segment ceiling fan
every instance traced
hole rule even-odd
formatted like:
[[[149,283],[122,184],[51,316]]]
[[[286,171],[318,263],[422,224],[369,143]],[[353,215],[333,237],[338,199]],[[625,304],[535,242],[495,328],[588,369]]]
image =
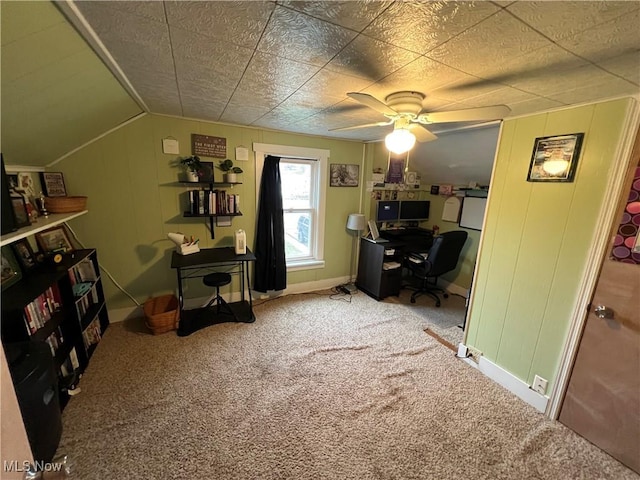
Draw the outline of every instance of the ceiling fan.
[[[368,94],[355,92],[348,92],[347,96],[383,114],[388,119],[387,121],[332,129],[331,131],[337,131],[393,125],[394,130],[384,139],[388,149],[395,153],[403,153],[411,149],[417,139],[420,143],[434,140],[438,137],[428,130],[425,125],[440,123],[479,121],[485,121],[501,119],[510,113],[509,107],[501,105],[431,113],[423,111],[422,104],[425,97],[422,93],[409,91],[403,91],[389,94],[383,102]]]

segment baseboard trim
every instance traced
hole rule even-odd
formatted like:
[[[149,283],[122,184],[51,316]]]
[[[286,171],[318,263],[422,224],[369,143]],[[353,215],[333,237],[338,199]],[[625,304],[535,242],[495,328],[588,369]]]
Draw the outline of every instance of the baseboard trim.
[[[502,386],[525,402],[532,406],[541,413],[545,413],[549,399],[549,397],[540,394],[531,389],[529,385],[509,372],[489,360],[486,357],[482,356],[478,359],[478,363],[474,362],[471,358],[461,358],[469,365],[480,370],[483,374]],[[466,354],[468,348],[464,345],[460,343],[458,351]]]
[[[468,289],[459,286],[453,283],[447,282],[446,280],[440,279],[441,284],[449,293],[458,295],[466,299],[468,294]]]
[[[307,282],[298,283],[289,285],[285,290],[265,293],[252,291],[252,296],[253,300],[269,299],[292,294],[304,293],[327,289],[349,282],[349,276]],[[108,309],[110,323],[116,323],[135,318],[139,318],[144,316],[144,314],[142,306]],[[187,309],[200,307],[206,304],[212,297],[202,297],[185,299],[185,306]],[[231,302],[239,301],[242,298],[240,292],[234,292],[221,295],[226,301]]]

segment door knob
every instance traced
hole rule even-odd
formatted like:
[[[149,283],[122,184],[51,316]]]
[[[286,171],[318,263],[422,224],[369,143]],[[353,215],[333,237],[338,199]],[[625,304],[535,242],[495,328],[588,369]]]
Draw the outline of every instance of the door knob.
[[[601,319],[613,319],[614,317],[614,311],[611,309],[603,305],[599,305],[595,307],[594,312],[597,317]]]

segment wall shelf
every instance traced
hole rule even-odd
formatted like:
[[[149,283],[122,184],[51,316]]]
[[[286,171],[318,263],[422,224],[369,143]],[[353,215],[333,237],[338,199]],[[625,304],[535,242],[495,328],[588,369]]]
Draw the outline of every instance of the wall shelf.
[[[221,187],[228,186],[232,188],[235,185],[242,185],[242,182],[236,182],[232,183],[224,182],[210,182],[206,181],[196,182],[185,182],[187,181],[182,182],[178,181],[179,182],[171,182],[163,185],[165,186],[184,187],[210,187],[208,186],[215,187]]]
[[[199,217],[206,218],[211,217],[215,218],[220,217],[227,217],[242,216],[241,212],[232,213],[216,214],[194,214],[190,212],[184,212],[182,216],[186,218],[195,217]]]
[[[199,191],[204,190],[210,192],[210,194],[220,187],[230,187],[232,190],[235,185],[242,185],[242,182],[218,182],[206,181],[194,182],[178,181],[165,184],[163,186],[180,187],[190,189],[194,191]],[[216,214],[206,213],[194,213],[190,211],[184,211],[182,215],[183,218],[209,218],[209,227],[211,235],[211,239],[215,239],[214,227],[214,219],[221,217],[235,217],[242,216],[242,212],[224,213]],[[191,205],[193,208],[193,203]]]
[[[3,235],[0,238],[0,246],[4,246],[16,241],[27,237],[48,229],[72,219],[85,214],[88,213],[88,210],[84,210],[79,212],[56,214],[50,214],[47,218],[39,216],[36,223],[26,227],[23,227],[14,232]]]

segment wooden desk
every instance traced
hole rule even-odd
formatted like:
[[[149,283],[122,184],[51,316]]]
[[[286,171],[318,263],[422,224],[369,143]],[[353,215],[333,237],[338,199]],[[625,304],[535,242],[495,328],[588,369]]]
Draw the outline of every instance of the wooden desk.
[[[254,322],[255,318],[252,308],[252,300],[248,264],[257,259],[248,247],[245,255],[236,255],[233,247],[217,248],[203,249],[199,252],[188,255],[181,255],[174,251],[172,256],[171,267],[176,269],[177,275],[180,310],[180,321],[178,331],[178,336],[186,336],[202,328],[215,324],[235,321],[232,315],[222,312],[215,314],[215,307],[208,308],[204,307],[184,310],[183,281],[192,278],[201,278],[217,269],[224,268],[224,271],[233,275],[239,275],[241,283],[241,301],[228,303],[231,308],[241,322],[248,323]],[[248,302],[245,298],[245,289],[248,290]]]
[[[414,227],[411,227],[403,229],[384,230],[380,231],[382,238],[402,243],[404,245],[405,251],[420,251],[425,252],[429,250],[433,242],[433,235],[431,230]]]

